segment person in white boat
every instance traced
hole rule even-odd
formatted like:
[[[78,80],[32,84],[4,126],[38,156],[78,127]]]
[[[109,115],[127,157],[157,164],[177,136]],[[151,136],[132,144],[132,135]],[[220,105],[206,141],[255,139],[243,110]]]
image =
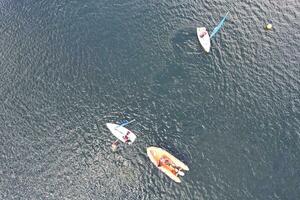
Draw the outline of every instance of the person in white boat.
[[[205,31],[201,32],[200,36],[201,38],[205,36],[207,33],[206,29]]]
[[[126,135],[123,136],[123,138],[125,141],[124,142],[128,144],[131,142],[131,141],[128,136],[130,134],[129,130],[126,134]],[[113,151],[117,151],[116,150],[119,144],[118,140],[114,141],[116,142],[113,142],[111,147]]]
[[[124,141],[125,139],[125,143],[127,143],[131,142],[131,141],[128,136],[130,133],[130,131],[128,131],[125,136],[123,136]]]

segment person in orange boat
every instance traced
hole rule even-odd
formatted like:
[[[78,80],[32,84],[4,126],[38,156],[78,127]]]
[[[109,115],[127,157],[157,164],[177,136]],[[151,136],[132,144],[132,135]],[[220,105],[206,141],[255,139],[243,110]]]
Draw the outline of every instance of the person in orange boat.
[[[177,167],[174,162],[171,161],[168,157],[164,156],[163,156],[159,159],[158,163],[158,167],[162,166],[163,165],[168,166],[173,168],[177,168]]]
[[[181,168],[175,165],[176,164],[171,161],[171,160],[164,156],[163,156],[159,159],[158,163],[158,167],[160,167],[164,165],[168,167],[169,168],[171,168],[168,170],[172,171],[173,174],[177,176],[179,175],[183,176],[184,174],[181,170]]]
[[[169,159],[163,156],[159,159],[158,163],[158,167],[162,166],[163,165],[169,165],[167,166],[171,165],[171,164]]]

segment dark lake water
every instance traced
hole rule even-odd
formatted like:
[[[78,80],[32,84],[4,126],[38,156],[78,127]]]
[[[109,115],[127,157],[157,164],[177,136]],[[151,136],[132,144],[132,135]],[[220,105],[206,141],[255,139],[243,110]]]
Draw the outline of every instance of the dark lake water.
[[[296,0],[275,1],[263,0],[233,1],[209,0],[199,1],[177,0],[151,0],[147,1],[125,0],[10,0],[2,0],[0,4],[0,102],[0,199],[100,199],[159,200],[163,199],[236,200],[300,200],[300,2]],[[182,183],[177,184],[155,168],[146,155],[146,148],[150,146],[162,147],[186,163],[190,169],[182,179]],[[135,123],[127,126],[139,136],[132,146],[120,145],[119,150],[113,153],[109,147],[115,139],[104,125],[108,122],[116,122],[123,119],[136,119]],[[227,11],[231,12],[221,31],[213,38],[211,52],[207,55],[200,46],[196,34],[196,26],[206,26],[210,33]],[[270,21],[274,28],[268,32],[262,27]]]

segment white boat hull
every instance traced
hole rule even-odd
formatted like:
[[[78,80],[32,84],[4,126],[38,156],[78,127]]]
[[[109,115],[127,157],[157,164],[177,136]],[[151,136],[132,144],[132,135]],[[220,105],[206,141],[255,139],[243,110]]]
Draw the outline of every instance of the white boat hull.
[[[198,26],[197,31],[197,35],[198,39],[204,50],[208,53],[210,51],[210,47],[211,45],[210,40],[209,33],[207,32],[205,27],[201,27],[199,28]]]
[[[131,131],[124,127],[117,124],[109,123],[106,124],[107,127],[116,138],[125,143],[126,141],[125,137],[127,134],[127,136],[130,141],[129,143],[128,141],[128,144],[132,144],[135,140],[136,139],[136,135]]]

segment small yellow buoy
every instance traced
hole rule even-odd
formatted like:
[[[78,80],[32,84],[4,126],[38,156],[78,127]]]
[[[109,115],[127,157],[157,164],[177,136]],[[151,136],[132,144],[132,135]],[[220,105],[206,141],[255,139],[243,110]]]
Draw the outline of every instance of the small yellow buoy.
[[[271,30],[272,28],[272,24],[267,24],[265,27],[266,30]]]

